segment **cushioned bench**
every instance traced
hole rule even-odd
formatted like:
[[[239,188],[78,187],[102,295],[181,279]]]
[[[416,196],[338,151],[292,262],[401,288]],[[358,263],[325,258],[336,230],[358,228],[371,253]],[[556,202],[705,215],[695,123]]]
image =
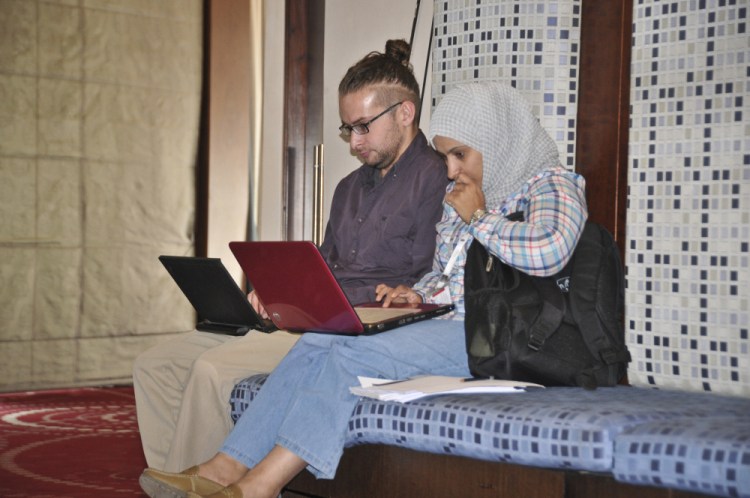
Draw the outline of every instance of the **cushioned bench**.
[[[720,496],[743,497],[750,496],[750,419],[746,410],[744,414],[724,416],[718,407],[712,416],[693,418],[689,417],[656,421],[637,425],[622,433],[615,441],[613,473],[618,481],[639,484],[644,484],[696,491]]]
[[[347,447],[366,444],[390,445],[423,452],[458,456],[537,467],[605,473],[621,482],[679,489],[722,496],[750,496],[750,399],[703,393],[618,386],[590,391],[578,388],[555,387],[514,394],[492,395],[442,395],[402,404],[361,398],[348,425]],[[231,397],[232,418],[236,420],[262,386],[265,375],[255,375],[236,384]]]

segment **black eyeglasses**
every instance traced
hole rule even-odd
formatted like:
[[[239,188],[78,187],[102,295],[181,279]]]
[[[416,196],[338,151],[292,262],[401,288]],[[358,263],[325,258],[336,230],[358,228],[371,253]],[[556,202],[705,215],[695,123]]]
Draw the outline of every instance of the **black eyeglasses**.
[[[366,122],[353,125],[343,124],[339,127],[339,130],[344,137],[350,137],[352,132],[358,135],[363,135],[369,133],[369,127],[373,122],[393,109],[403,103],[403,100],[388,107],[383,111],[377,115]]]

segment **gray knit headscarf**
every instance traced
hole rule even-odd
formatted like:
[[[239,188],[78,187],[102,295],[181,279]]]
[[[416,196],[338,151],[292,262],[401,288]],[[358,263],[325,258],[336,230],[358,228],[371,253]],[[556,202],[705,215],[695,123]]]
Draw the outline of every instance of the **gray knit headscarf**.
[[[508,196],[517,190],[528,180],[543,170],[559,166],[559,156],[557,146],[532,113],[530,106],[516,90],[509,86],[499,83],[479,82],[459,85],[444,96],[432,114],[429,135],[434,146],[434,136],[450,138],[481,152],[483,156],[483,190],[488,208],[500,206]]]

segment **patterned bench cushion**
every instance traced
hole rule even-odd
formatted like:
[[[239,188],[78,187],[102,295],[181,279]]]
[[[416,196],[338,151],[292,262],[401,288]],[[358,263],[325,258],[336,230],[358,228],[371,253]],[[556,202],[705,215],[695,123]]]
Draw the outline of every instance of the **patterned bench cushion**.
[[[544,467],[612,472],[615,439],[623,432],[645,422],[668,421],[676,419],[709,417],[716,413],[740,417],[750,412],[750,400],[703,393],[691,393],[627,387],[603,388],[592,391],[575,388],[556,387],[515,394],[491,395],[446,395],[423,399],[404,404],[363,399],[358,403],[350,421],[347,446],[362,444],[389,444],[426,452],[450,454],[488,460]],[[261,385],[266,376],[257,374],[238,383],[231,396],[232,416],[236,421]]]
[[[634,484],[647,484],[731,497],[750,497],[750,413],[737,417],[724,417],[717,408],[715,417],[710,419],[674,419],[645,423],[624,431],[615,442],[614,474],[617,480]]]

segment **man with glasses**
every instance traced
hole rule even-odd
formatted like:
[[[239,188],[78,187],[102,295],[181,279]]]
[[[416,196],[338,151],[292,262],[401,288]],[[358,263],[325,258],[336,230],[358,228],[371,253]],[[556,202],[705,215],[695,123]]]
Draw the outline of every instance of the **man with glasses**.
[[[448,181],[444,163],[431,148],[417,124],[420,109],[419,88],[409,63],[410,47],[404,40],[388,40],[385,53],[372,52],[350,68],[339,85],[340,133],[363,164],[339,182],[333,195],[330,215],[320,250],[352,304],[374,301],[376,285],[382,283],[394,286],[405,282],[412,286],[431,268],[436,238],[435,226],[442,214],[442,201]],[[229,411],[229,393],[236,382],[252,374],[270,372],[297,340],[298,335],[281,330],[269,334],[253,331],[240,338],[194,331],[158,345],[141,354],[134,364],[134,382],[139,427],[148,467],[177,472],[213,456],[232,427]],[[257,309],[258,300],[250,298]]]
[[[447,179],[445,167],[418,127],[419,105],[419,88],[408,62],[409,46],[404,40],[389,40],[384,53],[371,53],[349,69],[339,85],[339,113],[342,124],[339,129],[343,138],[348,139],[351,150],[364,164],[339,183],[334,194],[327,228],[321,251],[352,301],[363,302],[375,300],[374,286],[383,281],[396,281],[404,276],[415,282],[430,269],[435,245],[434,225],[440,217]]]

